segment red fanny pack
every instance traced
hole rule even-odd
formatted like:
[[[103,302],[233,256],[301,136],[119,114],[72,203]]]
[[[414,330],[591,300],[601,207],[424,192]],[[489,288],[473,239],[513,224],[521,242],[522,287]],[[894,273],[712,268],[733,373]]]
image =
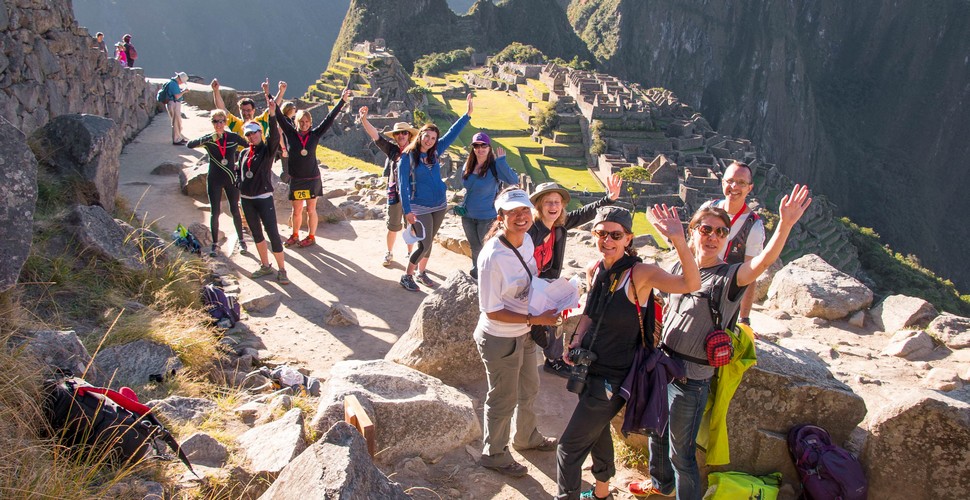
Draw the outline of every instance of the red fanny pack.
[[[714,330],[707,335],[705,339],[705,348],[707,356],[707,364],[715,368],[727,365],[731,362],[734,353],[733,346],[733,342],[730,334],[723,330]]]

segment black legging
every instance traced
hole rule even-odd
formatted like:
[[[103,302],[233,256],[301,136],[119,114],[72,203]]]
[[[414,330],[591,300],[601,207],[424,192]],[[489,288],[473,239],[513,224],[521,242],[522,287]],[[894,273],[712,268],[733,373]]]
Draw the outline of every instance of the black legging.
[[[258,244],[264,240],[263,229],[264,227],[269,240],[272,252],[279,253],[283,251],[282,241],[279,234],[275,209],[275,205],[273,197],[265,198],[242,198],[242,209],[248,223],[254,242]],[[262,222],[262,228],[259,226]]]
[[[229,204],[229,208],[233,221],[239,242],[243,244],[242,218],[239,208],[239,192],[238,188],[221,168],[210,168],[207,180],[207,194],[211,209],[210,214],[210,228],[212,235],[213,246],[218,243],[219,225],[219,219],[221,212],[222,191],[224,191]]]

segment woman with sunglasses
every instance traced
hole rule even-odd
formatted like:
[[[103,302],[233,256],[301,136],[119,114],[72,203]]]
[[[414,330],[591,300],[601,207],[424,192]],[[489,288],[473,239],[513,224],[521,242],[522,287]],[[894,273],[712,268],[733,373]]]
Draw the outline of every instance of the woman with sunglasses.
[[[561,276],[565,253],[567,232],[572,229],[593,219],[598,209],[603,206],[612,205],[619,196],[623,180],[616,174],[612,174],[607,181],[607,194],[602,198],[570,212],[565,212],[571,198],[569,192],[554,182],[547,182],[538,185],[530,198],[533,205],[534,223],[528,232],[535,246],[535,255],[540,277],[546,279],[557,279]],[[562,361],[563,347],[562,342],[557,340],[557,328],[536,327],[533,338],[546,338],[543,344],[544,370],[562,377],[568,377],[569,367]]]
[[[779,208],[780,220],[774,234],[761,252],[750,260],[733,264],[725,264],[721,250],[730,230],[731,217],[723,208],[703,207],[691,219],[689,226],[693,256],[700,269],[702,283],[700,291],[691,294],[676,292],[669,295],[664,317],[662,347],[671,357],[682,362],[686,370],[686,378],[673,380],[668,386],[669,420],[661,436],[650,437],[650,481],[630,483],[628,490],[636,496],[660,495],[671,496],[675,493],[679,500],[699,500],[704,493],[695,456],[697,435],[708,396],[710,381],[716,370],[706,363],[705,338],[711,331],[728,327],[737,316],[745,288],[756,280],[779,256],[794,225],[802,216],[812,201],[808,187],[795,185],[790,194],[784,195]],[[721,324],[715,324],[711,308],[717,303]],[[711,296],[717,292],[720,298],[711,303]]]
[[[247,249],[243,239],[242,220],[239,208],[239,194],[236,161],[237,148],[249,145],[243,137],[226,130],[227,117],[224,110],[216,109],[211,112],[210,119],[214,132],[187,142],[187,148],[203,147],[208,155],[207,195],[210,206],[210,228],[212,236],[212,243],[209,256],[216,257],[219,229],[219,218],[221,214],[222,193],[225,192],[236,233],[241,253],[245,253]]]
[[[316,212],[317,198],[323,195],[322,184],[316,153],[317,146],[321,138],[329,129],[344,105],[353,94],[349,89],[344,89],[340,99],[327,116],[318,126],[312,128],[312,116],[305,110],[300,110],[295,113],[295,124],[286,118],[278,120],[287,149],[288,160],[287,171],[289,175],[289,197],[292,207],[293,234],[284,242],[284,246],[308,247],[315,244],[315,235],[318,225],[318,216]],[[299,229],[302,224],[302,212],[305,204],[308,212],[308,236],[303,239],[299,239]]]
[[[569,344],[569,351],[579,348],[593,355],[571,358],[568,351],[562,358],[572,367],[577,361],[576,374],[586,368],[585,384],[572,384],[566,386],[580,398],[560,439],[557,455],[558,499],[609,498],[609,480],[615,473],[613,444],[610,429],[610,422],[626,402],[617,392],[633,363],[635,351],[643,333],[641,323],[641,310],[653,307],[652,289],[673,293],[691,293],[700,287],[701,279],[697,264],[693,260],[676,209],[664,205],[651,208],[655,227],[673,244],[683,268],[683,274],[670,274],[654,264],[643,263],[632,246],[632,215],[628,210],[618,207],[606,206],[597,211],[592,230],[601,259],[591,262],[587,268],[588,298],[583,315]],[[581,493],[582,465],[588,455],[592,455],[592,473],[596,481],[594,488]]]
[[[439,138],[440,129],[432,123],[426,124],[420,128],[416,137],[405,149],[400,157],[399,166],[400,181],[399,185],[402,207],[407,223],[412,225],[419,220],[424,228],[424,236],[410,256],[406,271],[400,281],[401,286],[410,291],[419,291],[416,282],[431,288],[435,284],[425,273],[434,238],[443,222],[447,207],[446,185],[441,178],[440,156],[458,137],[463,128],[468,124],[473,108],[472,101],[473,97],[470,93],[466,96],[467,112],[457,120],[444,135]]]
[[[504,149],[499,147],[493,152],[489,136],[482,132],[477,132],[472,139],[471,150],[464,166],[462,178],[466,192],[463,204],[456,208],[456,213],[461,216],[463,229],[472,251],[472,267],[470,274],[473,278],[478,279],[477,259],[482,247],[484,239],[497,215],[493,204],[502,184],[518,185],[518,177],[506,161]]]

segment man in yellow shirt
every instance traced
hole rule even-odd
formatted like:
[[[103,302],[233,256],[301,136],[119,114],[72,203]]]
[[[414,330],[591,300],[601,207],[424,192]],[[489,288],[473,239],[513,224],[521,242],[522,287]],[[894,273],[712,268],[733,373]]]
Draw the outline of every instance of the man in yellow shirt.
[[[262,126],[264,138],[268,136],[269,124],[269,109],[265,110],[262,114],[256,116],[256,109],[255,102],[250,98],[243,98],[238,101],[238,106],[242,117],[240,118],[229,112],[221,96],[220,89],[220,85],[217,79],[213,79],[210,85],[213,91],[214,102],[217,109],[221,109],[226,111],[227,121],[227,128],[231,131],[237,134],[242,134],[243,126],[246,122],[254,121]],[[277,105],[281,104],[287,85],[284,81],[280,81],[279,84],[278,92],[274,99]],[[269,99],[269,79],[267,78],[261,85],[264,95]]]

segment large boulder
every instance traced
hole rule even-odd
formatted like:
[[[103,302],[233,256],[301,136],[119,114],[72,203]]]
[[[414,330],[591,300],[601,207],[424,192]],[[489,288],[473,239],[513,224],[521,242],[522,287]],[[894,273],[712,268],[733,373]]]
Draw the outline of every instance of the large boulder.
[[[935,346],[931,337],[921,330],[900,330],[893,334],[889,342],[881,352],[882,355],[900,357],[911,361],[922,360],[927,358],[933,351]]]
[[[731,402],[727,418],[731,462],[729,469],[758,474],[766,474],[776,471],[782,472],[787,482],[798,484],[798,479],[787,450],[786,436],[789,429],[797,424],[811,423],[827,429],[836,443],[843,443],[865,416],[867,411],[864,400],[844,384],[836,380],[823,362],[771,343],[756,341],[758,363],[748,370]]]
[[[470,258],[472,255],[471,247],[463,230],[460,225],[452,224],[445,224],[435,236],[435,243],[450,251]]]
[[[386,360],[395,362],[433,376],[452,386],[471,384],[485,380],[485,370],[472,335],[479,319],[478,296],[478,287],[474,280],[463,271],[457,271],[432,293],[423,300],[412,318],[409,329],[402,335],[385,356]]]
[[[37,161],[28,147],[23,133],[5,120],[0,120],[0,201],[0,218],[3,222],[0,226],[0,252],[4,257],[0,261],[0,292],[5,291],[16,283],[30,250],[33,231],[33,220],[37,197]]]
[[[56,117],[46,125],[34,131],[29,140],[30,147],[43,164],[52,168],[61,175],[74,177],[78,176],[90,185],[90,198],[86,200],[87,204],[98,204],[110,212],[114,210],[119,178],[119,160],[122,144],[122,138],[116,128],[113,120],[99,116],[83,114],[69,114]]]
[[[970,318],[962,317],[947,313],[943,313],[933,320],[927,328],[927,332],[934,336],[952,349],[961,349],[970,347]]]
[[[183,366],[176,354],[169,346],[142,339],[125,344],[105,348],[96,353],[93,363],[102,379],[102,386],[110,382],[112,387],[128,385],[140,385],[150,382],[150,375],[160,375],[166,379],[181,370]]]
[[[324,436],[285,467],[269,489],[261,496],[260,500],[287,500],[295,498],[320,499],[340,498],[355,499],[377,498],[391,500],[412,498],[405,493],[400,485],[391,481],[373,464],[363,437],[353,426],[344,422],[336,422]]]
[[[208,417],[211,412],[215,411],[218,407],[215,402],[204,398],[196,398],[180,396],[170,396],[164,399],[149,401],[146,405],[152,408],[157,413],[161,415],[168,421],[180,425],[184,425],[188,423],[200,424]]]
[[[13,343],[23,346],[25,352],[54,369],[70,372],[81,377],[90,362],[90,355],[74,331],[57,331],[45,330],[29,332],[22,336],[17,335],[12,338]]]
[[[872,316],[879,328],[888,333],[893,333],[904,328],[914,326],[925,326],[940,314],[935,307],[924,299],[902,295],[893,295],[886,298],[872,309]]]
[[[753,290],[747,293],[754,293],[754,300],[759,303],[764,301],[768,296],[768,292],[775,275],[783,268],[783,263],[780,258],[778,259],[770,265],[767,270],[760,275],[753,286]]]
[[[207,164],[200,160],[199,162],[182,168],[179,174],[179,181],[181,192],[185,195],[202,199],[207,199],[207,183],[208,169]]]
[[[103,207],[95,206],[76,205],[72,209],[65,221],[83,250],[107,261],[120,263],[131,269],[141,269],[145,268],[144,255],[137,239],[132,239],[132,234],[120,225]]]
[[[208,434],[200,432],[196,432],[180,443],[180,447],[191,463],[212,467],[222,467],[228,458],[228,451],[224,445]]]
[[[237,438],[237,442],[249,462],[249,470],[256,474],[278,474],[282,469],[307,448],[303,430],[303,414],[301,409],[293,408],[287,412],[278,420],[252,428]]]
[[[843,318],[856,311],[869,307],[873,299],[873,292],[858,280],[834,268],[817,255],[807,254],[786,265],[775,275],[768,292],[769,306],[807,317],[818,317],[830,320]]]
[[[436,460],[449,451],[467,444],[481,437],[481,429],[472,399],[438,379],[407,367],[384,360],[345,361],[335,364],[325,385],[318,409],[310,427],[321,433],[344,418],[344,398],[348,395],[355,395],[376,426],[377,449],[382,450],[378,457],[384,463],[394,463],[402,458],[418,456]]]
[[[966,498],[970,490],[970,419],[970,404],[927,390],[911,389],[900,393],[894,401],[876,412],[869,419],[869,436],[863,448],[861,460],[865,467],[869,483],[869,498],[916,498],[923,499]]]

